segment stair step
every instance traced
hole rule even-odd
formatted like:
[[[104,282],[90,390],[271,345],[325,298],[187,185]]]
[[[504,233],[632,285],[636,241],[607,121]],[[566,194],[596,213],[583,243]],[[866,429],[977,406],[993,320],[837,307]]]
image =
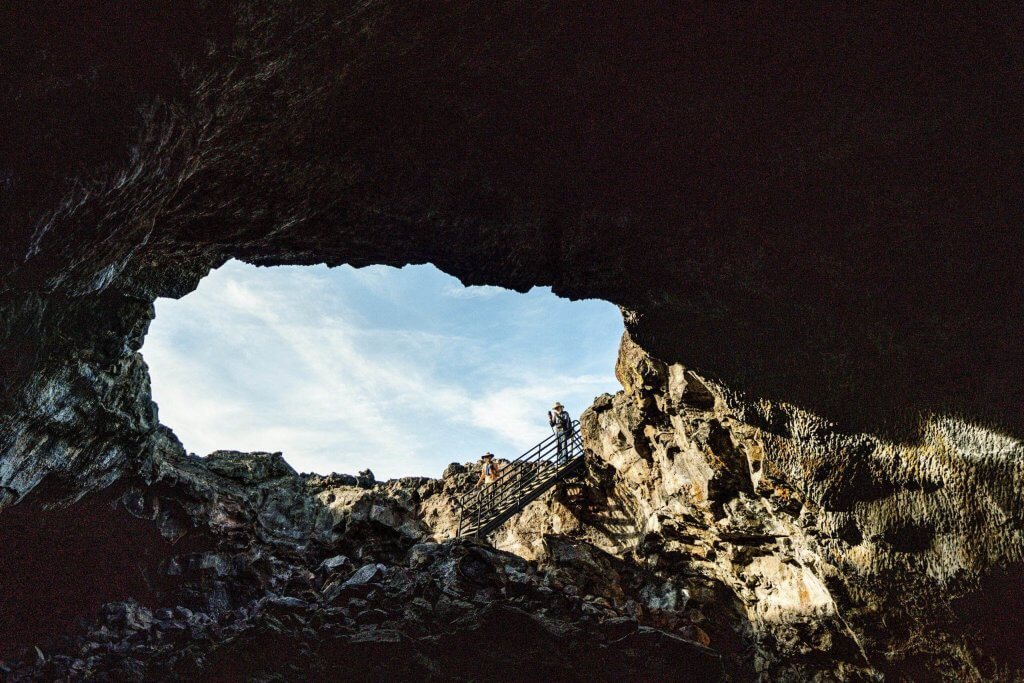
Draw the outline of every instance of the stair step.
[[[524,457],[543,447],[548,448],[546,457],[551,459],[527,463],[528,467],[534,467],[533,477],[519,488],[515,487],[514,480],[504,483],[500,492],[495,493],[493,497],[483,499],[479,493],[469,494],[475,496],[474,504],[470,508],[463,507],[463,522],[458,534],[472,537],[486,535],[501,525],[562,480],[569,471],[577,468],[584,461],[578,437],[574,437],[571,448],[575,455],[566,463],[557,466],[553,461],[557,454],[551,451],[553,443],[550,438],[526,453]]]

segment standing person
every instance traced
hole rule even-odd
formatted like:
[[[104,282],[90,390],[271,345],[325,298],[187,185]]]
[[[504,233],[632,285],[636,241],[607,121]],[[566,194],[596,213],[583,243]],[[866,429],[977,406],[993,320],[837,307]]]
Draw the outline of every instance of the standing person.
[[[556,436],[557,444],[557,464],[561,465],[568,461],[569,453],[570,440],[572,433],[572,419],[561,403],[556,402],[552,410],[548,412],[549,423]]]
[[[494,456],[491,452],[487,452],[481,456],[481,473],[478,482],[478,486],[484,486],[485,488],[481,495],[482,500],[488,500],[493,496],[494,492],[491,487],[497,480],[501,472],[501,468],[497,463],[493,461]]]

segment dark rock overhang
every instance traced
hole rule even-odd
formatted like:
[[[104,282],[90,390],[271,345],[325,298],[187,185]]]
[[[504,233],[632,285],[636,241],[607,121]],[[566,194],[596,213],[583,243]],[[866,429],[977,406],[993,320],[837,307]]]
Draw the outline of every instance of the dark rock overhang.
[[[154,428],[142,369],[132,360],[151,316],[150,301],[189,292],[209,269],[232,257],[259,264],[432,262],[466,282],[518,288],[550,283],[564,297],[602,297],[625,307],[630,334],[655,356],[693,366],[735,388],[797,405],[839,421],[840,427],[912,438],[920,412],[952,413],[1018,435],[1024,427],[1019,336],[1024,318],[1020,218],[1022,10],[794,9],[742,5],[704,10],[633,3],[494,7],[461,2],[428,8],[376,2],[347,6],[278,2],[238,2],[231,6],[176,2],[172,10],[111,14],[97,5],[4,10],[18,30],[6,45],[8,121],[4,149],[0,318],[5,452],[41,449],[64,437],[88,440],[52,416],[64,409],[82,417],[87,430],[138,435]],[[97,469],[125,456],[108,452]]]

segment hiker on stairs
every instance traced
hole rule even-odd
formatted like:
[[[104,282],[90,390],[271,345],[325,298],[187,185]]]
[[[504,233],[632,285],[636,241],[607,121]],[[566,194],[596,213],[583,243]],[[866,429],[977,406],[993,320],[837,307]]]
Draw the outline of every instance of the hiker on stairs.
[[[481,456],[481,473],[478,484],[491,484],[495,482],[500,474],[501,468],[493,459],[493,453],[487,452]]]
[[[494,460],[493,453],[487,452],[481,456],[481,473],[478,482],[478,486],[483,485],[485,489],[484,495],[493,494],[493,491],[489,489],[497,480],[501,472],[501,468]]]
[[[572,435],[572,420],[568,413],[560,402],[556,402],[552,410],[548,412],[549,423],[556,436],[557,442],[557,463],[559,467],[568,461],[569,453],[569,441]]]

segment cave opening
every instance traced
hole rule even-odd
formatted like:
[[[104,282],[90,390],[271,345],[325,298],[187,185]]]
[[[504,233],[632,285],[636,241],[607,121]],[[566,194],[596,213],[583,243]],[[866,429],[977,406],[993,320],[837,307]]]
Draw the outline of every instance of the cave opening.
[[[619,388],[613,372],[623,325],[619,308],[603,300],[569,301],[540,286],[523,293],[494,286],[467,286],[431,265],[350,267],[302,266],[257,267],[233,259],[204,278],[195,291],[179,299],[157,299],[155,316],[142,348],[161,422],[173,430],[188,451],[203,456],[216,450],[279,451],[296,470],[317,473],[371,471],[379,478],[438,476],[448,463],[475,460],[485,449],[510,459],[548,435],[546,412],[557,399],[576,417],[600,394]]]

